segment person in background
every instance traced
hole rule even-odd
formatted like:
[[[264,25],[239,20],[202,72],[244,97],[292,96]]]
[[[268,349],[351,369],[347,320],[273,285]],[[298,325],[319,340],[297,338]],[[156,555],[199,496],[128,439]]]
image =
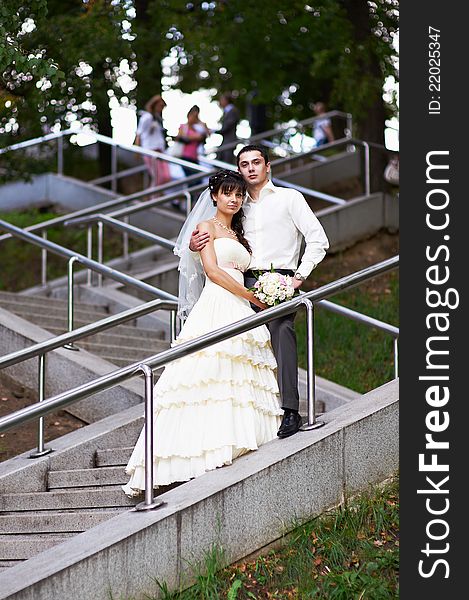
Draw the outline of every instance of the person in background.
[[[327,117],[322,117],[326,112],[326,107],[325,103],[320,101],[315,103],[313,108],[316,115],[322,118],[317,118],[313,123],[313,136],[316,142],[316,146],[320,146],[335,140],[331,125],[331,120]]]
[[[166,131],[163,126],[162,115],[163,110],[167,105],[161,95],[157,94],[148,100],[144,109],[140,113],[135,140],[134,144],[143,148],[164,153],[167,147],[166,138]],[[167,162],[162,160],[156,160],[148,156],[144,156],[143,158],[151,178],[151,185],[161,185],[172,180]]]
[[[223,110],[223,114],[220,128],[217,133],[221,134],[223,137],[222,145],[234,142],[237,140],[236,131],[240,118],[239,112],[233,101],[231,94],[227,93],[223,93],[220,97],[219,102],[220,106]],[[235,161],[234,152],[235,146],[222,150],[217,153],[217,159],[229,163],[234,163]]]
[[[200,110],[198,106],[194,105],[187,113],[187,122],[180,125],[176,139],[183,142],[185,146],[181,158],[187,161],[199,164],[199,154],[201,145],[203,145],[210,132],[206,124],[201,121],[199,117]],[[182,167],[187,177],[195,172],[187,167]]]

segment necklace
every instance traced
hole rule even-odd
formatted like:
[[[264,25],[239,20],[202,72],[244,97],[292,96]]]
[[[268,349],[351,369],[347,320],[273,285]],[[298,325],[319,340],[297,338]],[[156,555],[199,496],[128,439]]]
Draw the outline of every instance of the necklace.
[[[226,226],[222,223],[214,216],[212,219],[215,223],[227,231],[229,234],[237,239],[237,235],[236,232]]]

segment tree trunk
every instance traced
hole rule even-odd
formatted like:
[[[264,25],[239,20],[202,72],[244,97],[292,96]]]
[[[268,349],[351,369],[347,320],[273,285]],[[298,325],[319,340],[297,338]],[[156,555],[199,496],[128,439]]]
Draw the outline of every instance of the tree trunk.
[[[161,79],[162,75],[161,58],[162,56],[161,45],[158,41],[158,37],[161,33],[155,23],[153,18],[149,13],[149,0],[135,0],[134,4],[136,11],[136,17],[134,21],[133,29],[136,35],[133,45],[135,50],[138,67],[136,77],[138,84],[136,89],[137,107],[141,110],[147,101],[155,94],[161,93]]]
[[[364,116],[354,122],[354,135],[365,141],[377,144],[384,145],[384,134],[386,115],[386,111],[382,93],[382,85],[376,87],[370,95],[369,105],[364,112]],[[367,2],[360,0],[344,0],[343,4],[353,28],[356,44],[369,45],[370,36],[374,35],[372,31],[372,23]],[[370,147],[370,185],[371,191],[382,190],[384,186],[383,172],[388,160],[388,154],[381,149]],[[365,73],[374,80],[380,82],[382,81],[382,72],[379,60],[375,53],[368,51],[367,56],[368,60],[367,64],[359,65],[361,72]]]
[[[96,66],[95,70],[96,80],[98,83],[96,91],[93,98],[97,108],[97,115],[98,133],[105,136],[112,137],[112,128],[107,89],[109,85],[105,77],[105,68],[102,64]],[[98,146],[99,170],[101,176],[110,175],[112,166],[111,161],[112,149],[109,144],[99,143]],[[110,183],[104,187],[111,188]]]

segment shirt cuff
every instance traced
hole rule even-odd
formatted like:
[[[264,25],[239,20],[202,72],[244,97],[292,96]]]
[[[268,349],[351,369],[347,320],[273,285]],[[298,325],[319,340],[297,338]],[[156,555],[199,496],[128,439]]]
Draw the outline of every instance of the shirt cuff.
[[[308,261],[310,262],[302,262],[296,270],[295,272],[300,274],[301,275],[306,279],[317,265],[315,263]]]

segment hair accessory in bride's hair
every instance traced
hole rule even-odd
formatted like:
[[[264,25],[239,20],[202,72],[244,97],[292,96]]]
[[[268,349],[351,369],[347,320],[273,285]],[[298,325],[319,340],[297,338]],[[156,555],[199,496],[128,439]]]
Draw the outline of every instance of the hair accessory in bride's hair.
[[[209,179],[209,191],[217,193],[220,188],[225,187],[225,181],[226,183],[226,188],[231,191],[233,189],[240,188],[243,192],[244,195],[246,191],[246,184],[243,178],[240,174],[235,171],[227,170],[223,169],[212,175]]]
[[[209,178],[209,189],[212,191],[217,185],[217,184],[225,178],[229,176],[238,175],[234,172],[226,171],[225,170],[221,170],[216,173]]]

